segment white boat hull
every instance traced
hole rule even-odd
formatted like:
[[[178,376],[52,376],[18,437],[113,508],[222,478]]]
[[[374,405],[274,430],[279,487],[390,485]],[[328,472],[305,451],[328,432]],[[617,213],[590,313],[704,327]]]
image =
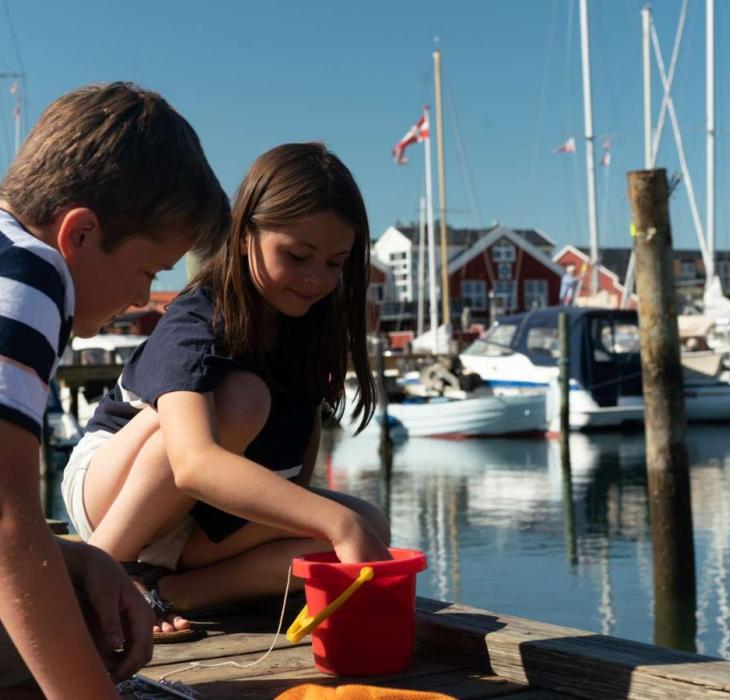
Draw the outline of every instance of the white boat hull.
[[[446,399],[407,403],[393,403],[388,406],[388,418],[391,429],[391,436],[395,439],[405,437],[428,437],[459,438],[530,433],[544,433],[547,427],[544,396],[539,394],[525,394],[518,396],[484,396],[461,399]],[[377,411],[373,419],[364,432],[379,431],[383,418]]]
[[[515,395],[522,391],[544,391],[546,399],[546,413],[549,432],[559,432],[559,393],[556,367],[535,366],[525,355],[517,354],[496,358],[484,358],[461,355],[464,366],[480,374],[485,383],[498,395]],[[570,397],[570,428],[576,430],[586,430],[611,428],[644,423],[644,405],[642,396],[624,397],[614,406],[600,406],[592,397],[590,393],[575,380],[571,380]],[[688,422],[730,422],[730,384],[722,379],[709,380],[694,382],[685,381],[685,411]]]

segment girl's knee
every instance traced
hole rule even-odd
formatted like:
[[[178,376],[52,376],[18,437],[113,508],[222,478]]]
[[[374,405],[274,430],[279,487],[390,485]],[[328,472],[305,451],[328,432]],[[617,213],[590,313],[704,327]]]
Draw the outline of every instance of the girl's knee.
[[[223,381],[217,386],[214,392],[217,418],[222,442],[228,442],[231,438],[236,442],[241,441],[243,448],[260,432],[269,416],[271,405],[271,394],[265,382],[256,374],[246,371],[234,371],[227,374]],[[232,450],[237,445],[223,445]]]

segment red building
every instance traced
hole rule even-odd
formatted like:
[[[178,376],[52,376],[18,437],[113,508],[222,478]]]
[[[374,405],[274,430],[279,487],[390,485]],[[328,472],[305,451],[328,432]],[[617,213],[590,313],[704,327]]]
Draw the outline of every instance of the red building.
[[[521,312],[536,307],[558,304],[561,277],[564,270],[525,236],[503,226],[498,226],[450,261],[448,268],[451,298],[457,307],[469,307],[474,320],[489,318],[490,297],[496,305],[496,314]]]
[[[571,264],[575,266],[575,273],[580,279],[576,301],[577,306],[588,305],[601,306],[611,308],[620,308],[621,303],[624,293],[623,279],[618,270],[622,270],[624,275],[627,267],[631,249],[606,249],[602,251],[602,263],[598,267],[598,287],[597,294],[593,294],[591,286],[592,282],[592,267],[588,252],[570,245],[566,245],[554,257],[554,261],[564,268]],[[633,293],[627,304],[627,308],[637,308],[637,296]]]

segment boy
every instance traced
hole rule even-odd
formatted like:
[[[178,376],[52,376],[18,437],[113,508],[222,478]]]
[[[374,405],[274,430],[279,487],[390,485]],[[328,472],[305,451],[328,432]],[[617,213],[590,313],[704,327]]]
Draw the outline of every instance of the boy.
[[[229,203],[207,162],[193,129],[159,95],[124,83],[88,86],[63,96],[45,110],[0,185],[0,519],[0,689],[17,685],[33,676],[45,696],[54,700],[100,700],[118,697],[102,656],[116,681],[135,672],[151,656],[152,611],[121,568],[97,548],[52,539],[39,503],[39,441],[48,385],[71,331],[88,337],[130,304],[146,305],[155,273],[170,268],[191,247],[205,257],[225,239],[230,218]],[[96,652],[72,584],[83,604],[101,656]]]

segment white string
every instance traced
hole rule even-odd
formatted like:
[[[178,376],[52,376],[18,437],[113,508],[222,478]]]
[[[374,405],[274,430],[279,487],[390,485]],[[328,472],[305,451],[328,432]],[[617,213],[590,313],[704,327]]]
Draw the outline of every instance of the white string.
[[[167,678],[178,673],[195,669],[222,667],[223,666],[233,666],[243,669],[251,667],[261,662],[267,658],[273,650],[278,640],[282,627],[286,609],[286,605],[291,579],[291,564],[288,570],[287,577],[280,617],[274,638],[269,648],[264,655],[252,662],[244,664],[234,661],[229,661],[213,663],[191,662],[185,667],[168,672],[159,677],[159,683],[165,683]]]

